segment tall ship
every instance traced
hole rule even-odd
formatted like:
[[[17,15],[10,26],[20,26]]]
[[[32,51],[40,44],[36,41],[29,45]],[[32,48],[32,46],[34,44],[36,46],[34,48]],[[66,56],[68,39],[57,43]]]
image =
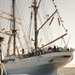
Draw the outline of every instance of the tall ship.
[[[1,75],[5,74],[6,75],[26,75],[57,75],[57,69],[64,66],[73,60],[73,55],[74,49],[69,47],[68,46],[69,38],[66,42],[65,39],[67,39],[68,30],[65,28],[64,23],[64,22],[61,17],[58,9],[56,4],[54,0],[18,0],[1,0],[0,3],[0,9],[1,7],[0,14],[0,59]],[[4,42],[6,43],[3,43]]]

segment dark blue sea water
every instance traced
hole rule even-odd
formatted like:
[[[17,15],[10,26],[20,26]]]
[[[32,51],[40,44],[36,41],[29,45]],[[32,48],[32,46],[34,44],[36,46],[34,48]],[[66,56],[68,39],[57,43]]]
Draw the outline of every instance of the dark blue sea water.
[[[65,67],[67,68],[62,68],[58,69],[58,75],[75,75],[75,67]]]

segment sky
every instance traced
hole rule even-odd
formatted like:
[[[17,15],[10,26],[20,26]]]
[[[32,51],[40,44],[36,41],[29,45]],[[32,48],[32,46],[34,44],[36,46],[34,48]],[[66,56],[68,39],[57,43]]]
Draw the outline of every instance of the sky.
[[[75,0],[55,0],[61,15],[64,21],[65,26],[68,30],[68,35],[70,36],[71,35],[70,41],[69,42],[69,46],[74,47],[75,49],[75,41],[74,43],[75,37],[75,33],[74,35],[75,31],[75,3],[74,5],[75,1]]]
[[[69,37],[70,37],[70,39],[68,45],[69,47],[72,47],[75,48],[75,0],[54,0],[55,4],[57,5],[57,7],[64,22],[65,27],[68,29],[68,39],[69,39]],[[75,57],[74,57],[74,60],[70,64],[74,64],[75,63]],[[28,1],[28,0],[25,0]],[[8,1],[6,0],[6,1]],[[1,0],[0,0],[1,1]],[[5,0],[4,1],[5,1]],[[22,1],[23,1],[23,0]],[[49,0],[48,0],[49,1]],[[71,36],[71,37],[70,36]],[[75,55],[75,54],[74,55]]]

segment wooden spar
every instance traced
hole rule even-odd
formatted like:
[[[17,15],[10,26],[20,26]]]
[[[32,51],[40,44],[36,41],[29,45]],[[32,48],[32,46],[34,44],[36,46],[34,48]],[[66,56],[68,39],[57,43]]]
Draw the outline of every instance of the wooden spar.
[[[13,35],[6,32],[4,32],[1,30],[0,29],[0,33],[11,36],[13,36]],[[20,37],[16,35],[16,38],[18,38]]]
[[[12,36],[13,35],[6,32],[4,32],[0,30],[0,34],[1,33]]]
[[[8,20],[13,21],[13,20],[3,16],[0,16],[1,17]],[[21,24],[20,22],[16,21],[16,23]]]
[[[1,12],[13,17],[14,17],[13,15],[8,13],[1,10],[0,9]],[[17,18],[19,20],[21,19],[15,16],[15,18]]]
[[[37,32],[49,21],[52,16],[53,18],[53,15],[58,11],[56,10],[45,22],[43,24],[37,31]]]
[[[58,40],[68,34],[66,33],[61,36],[57,38],[52,41],[41,47],[39,48],[42,48]]]

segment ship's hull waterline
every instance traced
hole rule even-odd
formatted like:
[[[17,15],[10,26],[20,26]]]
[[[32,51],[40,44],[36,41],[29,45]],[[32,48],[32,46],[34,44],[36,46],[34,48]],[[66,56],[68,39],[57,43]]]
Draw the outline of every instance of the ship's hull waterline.
[[[60,67],[65,65],[71,61],[72,61],[73,57],[73,52],[53,52],[55,53],[51,53],[38,56],[28,58],[22,59],[15,61],[11,61],[5,64],[5,67],[8,75],[13,74],[20,74],[35,75],[56,75],[57,69]]]

